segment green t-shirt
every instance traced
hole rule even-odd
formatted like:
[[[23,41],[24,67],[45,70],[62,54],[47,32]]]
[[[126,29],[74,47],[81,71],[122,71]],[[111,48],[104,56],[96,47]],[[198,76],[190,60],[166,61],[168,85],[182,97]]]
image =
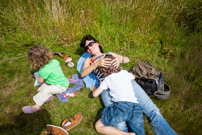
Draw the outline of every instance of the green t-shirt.
[[[60,85],[64,87],[68,87],[69,86],[69,82],[67,78],[65,77],[63,72],[59,64],[61,63],[55,59],[52,59],[49,63],[44,66],[39,72],[40,77],[42,77],[48,84],[55,85]]]

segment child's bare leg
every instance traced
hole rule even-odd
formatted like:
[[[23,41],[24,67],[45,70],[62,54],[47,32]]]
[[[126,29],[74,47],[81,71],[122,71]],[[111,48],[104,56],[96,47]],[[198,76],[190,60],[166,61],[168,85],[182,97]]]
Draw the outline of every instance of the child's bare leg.
[[[36,104],[32,106],[31,107],[32,110],[36,110],[40,109],[40,106]]]
[[[118,135],[116,134],[121,135],[135,135],[135,133],[131,133],[125,132],[116,128],[112,126],[104,126],[101,121],[101,119],[100,119],[96,122],[95,127],[97,131],[97,132],[108,135]]]

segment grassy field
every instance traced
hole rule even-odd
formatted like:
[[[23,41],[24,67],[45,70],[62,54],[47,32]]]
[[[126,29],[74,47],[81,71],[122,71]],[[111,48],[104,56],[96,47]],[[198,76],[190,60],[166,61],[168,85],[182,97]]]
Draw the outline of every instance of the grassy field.
[[[103,107],[99,98],[92,98],[91,91],[84,87],[78,91],[76,97],[70,97],[69,102],[61,102],[55,97],[53,101],[44,104],[41,110],[33,114],[24,114],[21,110],[23,106],[35,104],[31,96],[36,94],[37,87],[34,87],[34,82],[33,71],[30,70],[27,55],[28,50],[34,45],[39,44],[49,48],[52,51],[65,51],[65,54],[72,55],[75,66],[71,68],[66,65],[62,58],[58,56],[53,57],[61,62],[61,66],[67,78],[71,78],[72,74],[77,74],[76,65],[79,57],[85,52],[78,46],[83,36],[90,34],[98,39],[105,52],[112,51],[130,58],[130,63],[121,65],[123,68],[128,70],[136,64],[140,62],[146,61],[150,63],[166,77],[166,83],[171,87],[171,97],[167,100],[161,100],[151,97],[153,101],[159,108],[164,117],[174,130],[180,135],[202,135],[202,93],[201,95],[202,84],[202,2],[197,0],[119,0],[115,1],[111,0],[40,0],[36,1],[32,0],[1,0],[0,3],[0,107],[0,134],[5,135],[44,135],[44,131],[46,124],[50,124],[60,126],[63,120],[79,112],[83,113],[83,121],[77,126],[68,131],[70,135],[94,135],[98,134],[94,128],[94,124],[100,117]],[[153,133],[145,117],[145,127],[146,135],[153,135]]]

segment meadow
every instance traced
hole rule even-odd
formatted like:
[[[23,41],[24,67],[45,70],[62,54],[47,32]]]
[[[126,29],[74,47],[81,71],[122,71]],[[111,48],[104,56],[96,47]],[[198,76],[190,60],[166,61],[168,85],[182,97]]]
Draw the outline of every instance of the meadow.
[[[165,80],[171,89],[171,94],[169,99],[165,100],[161,100],[151,97],[152,100],[159,108],[164,117],[174,130],[180,135],[202,135],[202,94],[200,90],[202,90],[202,0],[94,0],[1,0],[0,3],[0,102],[0,134],[5,135],[45,135],[44,131],[46,124],[50,124],[60,126],[63,120],[79,112],[83,113],[83,118],[80,124],[68,131],[69,135],[94,135],[98,134],[94,128],[94,124],[100,117],[103,107],[100,98],[92,98],[92,92],[84,86],[83,88],[76,92],[77,97],[70,97],[69,102],[59,102],[56,96],[51,102],[44,104],[40,111],[32,114],[24,114],[22,111],[22,106],[35,104],[32,98],[35,95],[38,87],[34,87],[34,78],[28,62],[27,51],[34,45],[39,44],[48,48],[52,51],[65,51],[65,55],[71,55],[75,65],[74,67],[68,67],[60,56],[54,56],[60,63],[66,77],[70,79],[73,74],[79,74],[76,68],[77,62],[84,51],[80,46],[80,42],[83,36],[90,34],[96,38],[104,49],[104,53],[110,51],[126,56],[130,58],[130,63],[120,65],[125,69],[128,70],[140,62],[146,61],[153,65],[157,70],[161,71],[166,79]],[[148,123],[145,116],[145,129],[146,135],[154,135]]]

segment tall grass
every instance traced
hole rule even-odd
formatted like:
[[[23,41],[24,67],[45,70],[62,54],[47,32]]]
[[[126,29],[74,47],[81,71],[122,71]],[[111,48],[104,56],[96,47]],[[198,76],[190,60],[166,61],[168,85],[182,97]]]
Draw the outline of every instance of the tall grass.
[[[174,130],[180,135],[187,134],[191,134],[198,135],[202,133],[201,110],[202,103],[200,90],[202,86],[201,79],[202,72],[201,31],[202,27],[201,14],[201,1],[177,0],[173,1],[163,0],[123,0],[125,1],[99,0],[96,1],[90,0],[83,1],[79,0],[43,0],[39,1],[27,0],[1,0],[0,5],[0,71],[1,76],[0,81],[0,109],[1,113],[0,118],[0,129],[2,134],[44,134],[44,129],[46,124],[51,124],[61,126],[61,122],[65,119],[81,111],[83,115],[83,121],[77,126],[69,131],[70,134],[97,134],[94,128],[95,121],[99,119],[103,108],[101,101],[97,98],[91,98],[91,91],[84,87],[77,92],[77,96],[64,103],[58,101],[56,97],[50,102],[45,104],[40,111],[34,114],[24,114],[21,110],[22,106],[34,104],[32,97],[36,92],[37,88],[33,86],[34,80],[27,61],[27,52],[30,47],[36,44],[40,44],[51,49],[53,51],[65,51],[65,53],[72,56],[75,64],[84,51],[78,46],[83,36],[90,34],[98,39],[105,52],[109,51],[118,53],[130,57],[131,63],[120,65],[124,68],[128,70],[137,63],[147,61],[164,74],[166,78],[166,83],[171,87],[171,97],[167,100],[158,100],[152,97],[153,102],[159,107],[162,114]],[[71,78],[71,74],[78,74],[76,68],[71,68],[65,65],[63,59],[58,56],[53,56],[60,61],[66,77]],[[145,117],[145,124],[146,134],[151,135],[153,134]]]

